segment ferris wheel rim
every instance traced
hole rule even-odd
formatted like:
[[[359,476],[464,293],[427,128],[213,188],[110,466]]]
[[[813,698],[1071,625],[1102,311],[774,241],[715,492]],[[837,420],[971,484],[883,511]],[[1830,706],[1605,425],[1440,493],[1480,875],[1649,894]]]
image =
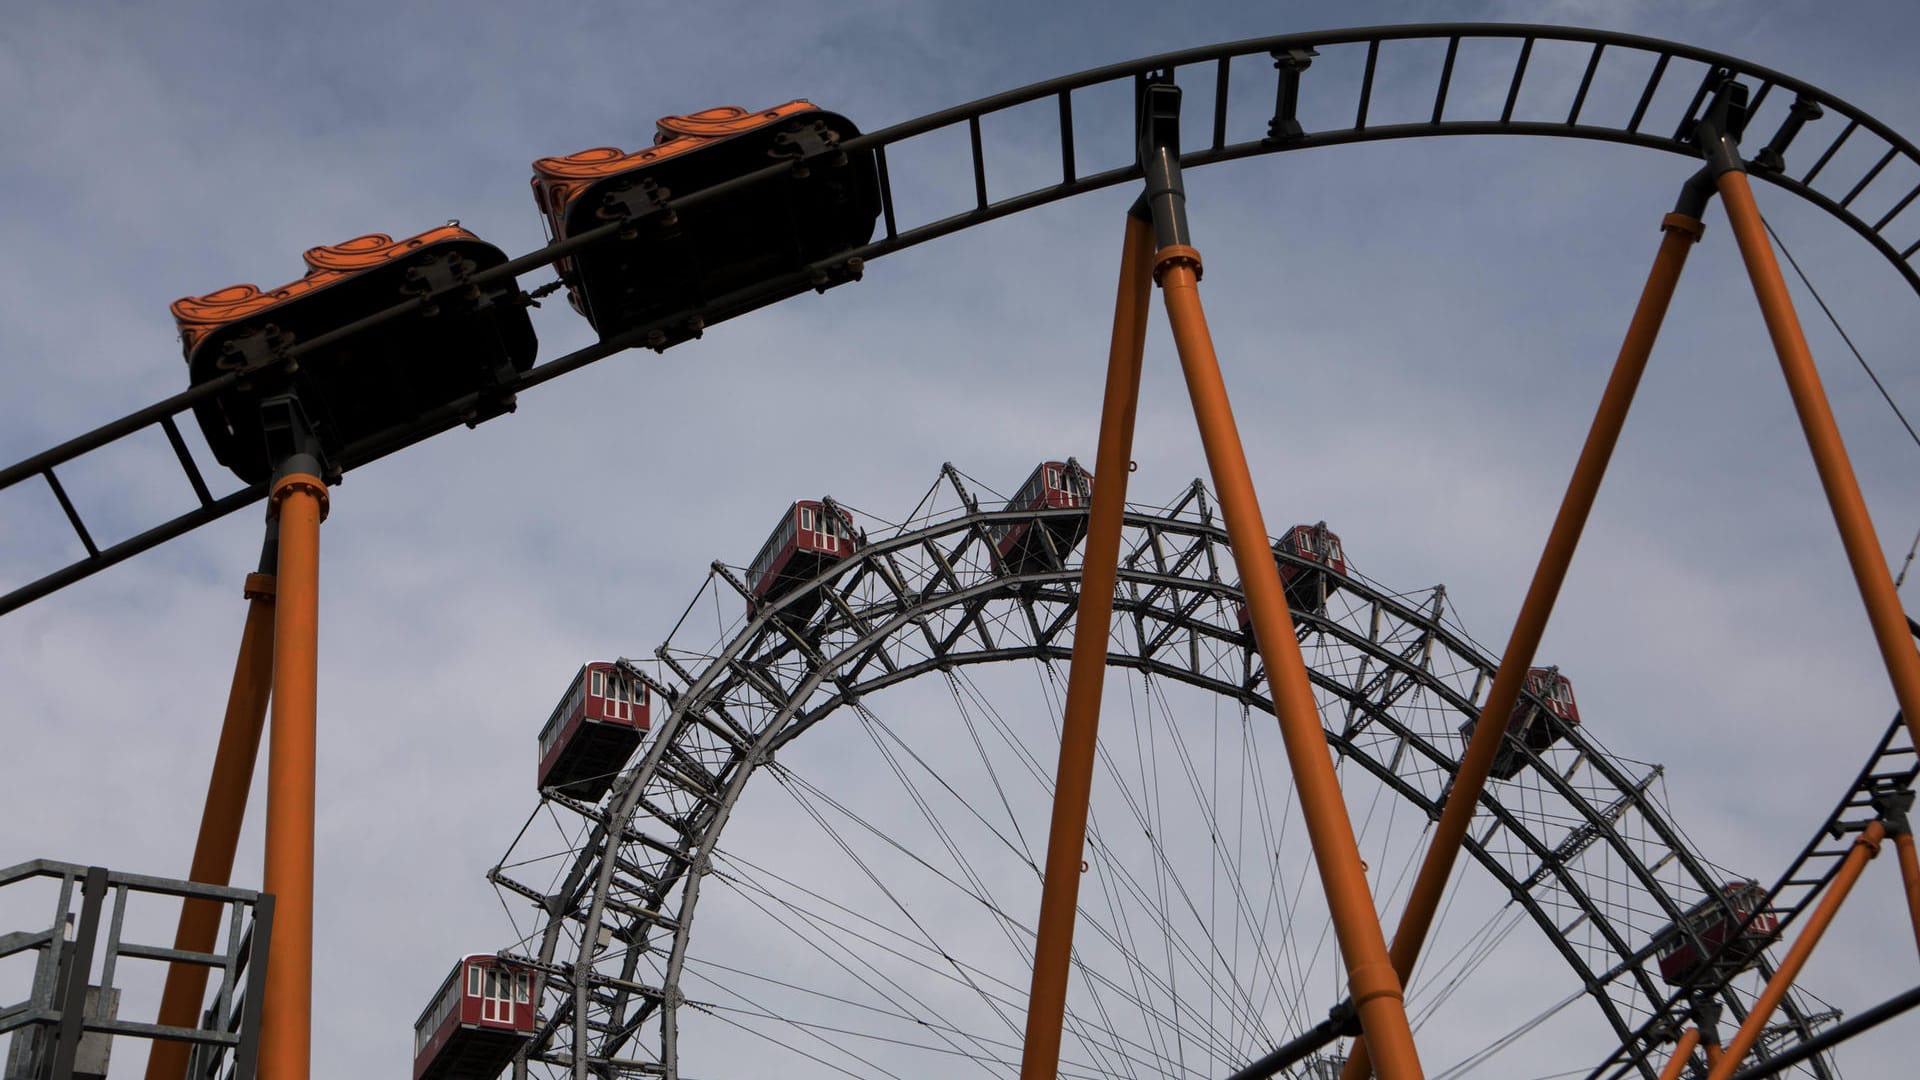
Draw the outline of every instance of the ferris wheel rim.
[[[1070,597],[1078,590],[1077,567],[1064,561],[1049,569],[1002,575],[974,587],[933,594],[891,612],[888,619],[813,668],[789,700],[803,703],[827,680],[842,684],[795,726],[796,706],[769,722],[745,748],[723,795],[681,857],[685,877],[662,888],[663,902],[679,886],[680,898],[671,921],[673,944],[658,1001],[660,1070],[678,1076],[678,1011],[686,996],[679,990],[702,880],[710,873],[714,849],[747,782],[778,748],[861,696],[942,670],[1008,660],[1066,658],[1066,648],[1056,643],[942,654],[847,686],[837,674],[874,645],[922,624],[933,611],[1049,588]],[[1653,945],[1634,946],[1631,927],[1624,934],[1556,858],[1556,850],[1499,801],[1498,785],[1489,785],[1480,808],[1527,845],[1540,866],[1525,886],[1470,836],[1467,847],[1479,866],[1507,889],[1567,964],[1623,1042],[1634,1035],[1635,1022],[1621,1013],[1606,989],[1621,978],[1637,985],[1636,1000],[1657,1007],[1663,996],[1649,969]],[[797,639],[784,614],[797,598],[828,587],[848,569],[840,563],[758,606],[698,673],[681,668],[686,686],[671,693],[669,713],[655,728],[645,753],[616,783],[592,839],[578,850],[572,880],[591,864],[595,881],[579,939],[584,945],[604,936],[618,841],[638,819],[642,790],[692,716],[710,703],[709,693],[756,645],[777,638]],[[855,557],[875,559],[953,536],[985,537],[990,526],[1014,519],[1040,523],[1085,511],[967,511],[865,545]],[[571,965],[556,965],[555,952],[574,913],[555,902],[541,939],[540,969],[569,975],[573,1063],[597,1059],[589,1046],[587,994],[596,963],[577,956]],[[1605,971],[1594,971],[1529,891],[1543,875],[1550,876],[1606,939],[1618,961]],[[1440,602],[1430,618],[1405,599],[1356,573],[1341,582],[1367,604],[1424,625],[1428,632],[1490,673],[1498,663],[1463,632],[1444,624]],[[1535,772],[1550,780],[1672,917],[1683,909],[1594,805],[1528,750]],[[1109,664],[1170,678],[1270,714],[1271,702],[1252,685],[1235,686],[1110,648]],[[1328,730],[1329,741],[1403,800],[1432,815],[1438,805],[1341,733]],[[1181,518],[1184,499],[1170,510],[1128,509],[1128,529],[1153,529],[1226,545],[1220,526]],[[1702,891],[1718,885],[1683,838],[1650,800],[1633,802]],[[1567,732],[1569,744],[1619,791],[1643,793],[1658,771],[1636,783],[1575,726]],[[1239,597],[1237,587],[1220,581],[1121,568],[1121,584],[1206,590],[1224,601]],[[1477,715],[1471,702],[1403,659],[1397,670],[1438,694],[1457,715]],[[1443,768],[1459,761],[1415,730],[1401,726],[1394,733]],[[1341,631],[1336,620],[1298,613],[1315,630]],[[1116,601],[1116,617],[1154,608],[1148,603]],[[1737,1015],[1744,1010],[1728,982],[1716,988]],[[1805,1039],[1812,1031],[1790,1001],[1787,1016]],[[1340,684],[1316,677],[1316,687],[1347,698]],[[1223,640],[1244,635],[1204,626]],[[1396,725],[1383,708],[1372,722]],[[563,1016],[556,1010],[548,1029],[555,1033]],[[624,964],[631,968],[638,951],[629,947]],[[1444,586],[1428,593],[1443,602]],[[637,1034],[646,1011],[626,1036]],[[1816,1075],[1828,1075],[1817,1060]]]

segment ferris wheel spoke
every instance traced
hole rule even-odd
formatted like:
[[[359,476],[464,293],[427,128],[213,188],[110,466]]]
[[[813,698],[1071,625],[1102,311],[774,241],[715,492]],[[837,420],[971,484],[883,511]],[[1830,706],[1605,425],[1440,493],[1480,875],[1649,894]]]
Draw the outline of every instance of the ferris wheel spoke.
[[[602,806],[544,800],[496,869],[502,902],[536,904],[544,956],[589,974],[580,1007],[549,978],[538,1058],[570,1064],[577,1044],[593,1071],[617,1077],[647,1029],[660,1033],[659,1066],[671,1075],[705,1074],[716,1047],[680,1038],[676,1008],[696,1041],[741,1024],[787,1047],[796,1064],[875,1078],[980,1069],[1011,1076],[1034,939],[1026,926],[1041,853],[1031,825],[1050,802],[1079,549],[1057,511],[1022,512],[1022,527],[1052,529],[1046,553],[1003,559],[1004,511],[940,504],[862,538],[846,565],[792,586],[821,596],[805,616],[748,608],[710,579],[717,642],[708,646],[687,619],[655,654],[672,712]],[[1187,501],[1165,510],[1130,508],[1110,651],[1108,730],[1098,746],[1062,1057],[1063,1076],[1211,1077],[1308,1028],[1342,995],[1343,974],[1277,731],[1227,584],[1217,523]],[[1666,1006],[1644,942],[1719,885],[1668,822],[1651,772],[1566,729],[1543,751],[1519,747],[1518,773],[1491,784],[1467,851],[1486,874],[1454,876],[1433,927],[1434,955],[1407,995],[1417,1027],[1473,1022],[1458,1006],[1490,972],[1545,948],[1573,970],[1616,1034]],[[1397,594],[1346,571],[1295,624],[1379,909],[1397,909],[1494,664],[1453,622],[1439,587]],[[719,829],[755,813],[764,823],[719,843]],[[701,880],[711,880],[698,936],[690,932]],[[982,661],[1025,660],[1006,677]],[[1751,991],[1722,987],[1731,1009]],[[775,782],[746,785],[763,764]]]

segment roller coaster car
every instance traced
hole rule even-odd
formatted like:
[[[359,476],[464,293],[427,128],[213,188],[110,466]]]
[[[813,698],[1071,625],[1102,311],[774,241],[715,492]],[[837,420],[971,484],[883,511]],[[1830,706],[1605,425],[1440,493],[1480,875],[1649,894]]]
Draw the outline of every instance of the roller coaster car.
[[[1009,573],[1021,573],[1034,568],[1055,568],[1086,534],[1089,520],[1084,512],[1090,505],[1092,476],[1072,460],[1065,462],[1045,462],[1037,467],[1004,508],[1007,512],[1078,508],[1083,513],[1041,521],[1030,519],[1003,522],[992,527],[991,536]]]
[[[267,479],[275,465],[266,443],[261,405],[268,398],[293,392],[336,472],[350,468],[386,448],[382,439],[434,410],[466,401],[450,419],[474,424],[513,409],[513,397],[504,385],[533,365],[537,338],[512,280],[461,287],[474,273],[508,261],[502,251],[452,223],[397,242],[382,233],[305,251],[306,275],[270,292],[242,284],[171,304],[194,386],[237,368],[268,365],[235,387],[195,405],[196,416],[215,458],[248,484]],[[436,300],[298,357],[293,364],[271,364],[277,352],[430,293]]]
[[[1555,667],[1529,668],[1523,684],[1523,693],[1510,716],[1506,737],[1496,752],[1490,775],[1501,780],[1513,779],[1526,763],[1526,755],[1517,748],[1521,743],[1538,755],[1563,738],[1563,729],[1580,726],[1580,718],[1570,683]],[[1470,718],[1459,729],[1464,741],[1470,741],[1476,722]]]
[[[1692,983],[1702,966],[1712,957],[1717,974],[1733,974],[1746,969],[1756,960],[1780,928],[1777,916],[1763,910],[1768,894],[1756,881],[1739,880],[1726,883],[1718,896],[1708,896],[1654,936],[1659,946],[1658,961],[1663,980],[1674,986]],[[1686,933],[1688,929],[1697,937],[1704,953]]]
[[[1327,599],[1338,589],[1347,572],[1343,548],[1339,537],[1328,529],[1325,521],[1310,525],[1296,525],[1273,544],[1276,564],[1288,604],[1291,609],[1318,613],[1324,612]],[[1237,606],[1237,617],[1242,631],[1247,630],[1251,623],[1251,613],[1243,602]]]
[[[415,1025],[414,1080],[495,1080],[530,1039],[537,1019],[529,971],[492,955],[471,955],[456,965]]]
[[[831,510],[821,501],[798,501],[789,508],[749,567],[746,583],[752,597],[751,607],[851,556],[857,548],[852,516],[838,506]],[[817,589],[791,600],[784,611],[792,619],[805,620],[818,608],[822,597]]]
[[[650,726],[647,688],[614,663],[596,662],[583,665],[539,734],[538,787],[558,789],[564,795],[595,802],[605,795]]]
[[[873,151],[847,153],[838,146],[860,133],[848,119],[798,100],[757,112],[726,106],[659,120],[652,148],[631,152],[605,147],[534,161],[531,185],[551,239],[562,240],[625,217],[634,223],[618,240],[587,248],[556,262],[572,303],[604,339],[704,307],[699,317],[657,327],[645,343],[660,349],[698,335],[702,327],[805,291],[838,285],[861,276],[857,259],[812,272],[809,265],[862,246],[871,238],[880,208],[878,174]],[[786,160],[792,167],[773,178],[667,214],[653,211],[666,200],[688,196]]]

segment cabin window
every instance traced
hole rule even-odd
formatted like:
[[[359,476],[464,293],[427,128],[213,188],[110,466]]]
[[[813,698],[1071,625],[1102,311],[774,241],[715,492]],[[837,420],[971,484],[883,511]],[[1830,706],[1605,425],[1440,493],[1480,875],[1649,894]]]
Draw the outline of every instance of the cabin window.
[[[1064,490],[1061,482],[1059,470],[1051,467],[1046,468],[1046,483],[1049,489],[1056,490]]]
[[[483,978],[483,968],[478,965],[473,965],[468,968],[467,997],[478,997],[482,996]]]
[[[591,692],[594,697],[603,697],[605,689],[603,672],[595,670],[592,674],[592,687]]]
[[[814,513],[811,507],[802,507],[800,511],[800,522],[799,527],[801,531],[815,531]]]
[[[522,1005],[530,1003],[530,976],[523,972],[516,975],[515,986],[515,999],[517,1003]]]

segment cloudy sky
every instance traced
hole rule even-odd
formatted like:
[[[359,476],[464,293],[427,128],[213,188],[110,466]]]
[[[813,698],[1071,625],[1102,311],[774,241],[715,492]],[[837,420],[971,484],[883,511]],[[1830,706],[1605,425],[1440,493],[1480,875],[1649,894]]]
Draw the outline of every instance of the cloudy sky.
[[[331,1076],[401,1069],[412,1019],[455,955],[498,947],[505,923],[483,875],[532,803],[532,738],[580,660],[651,654],[715,560],[746,562],[786,503],[823,492],[879,516],[904,516],[946,460],[1008,491],[1039,459],[1092,454],[1120,218],[1133,193],[1114,190],[1018,217],[873,263],[863,283],[728,322],[682,349],[619,356],[523,396],[518,413],[353,473],[335,493],[323,545],[318,1068]],[[1641,32],[1728,52],[1812,81],[1910,134],[1920,133],[1920,92],[1909,53],[1920,15],[1897,3],[957,4],[870,1],[771,5],[332,3],[269,14],[255,5],[15,4],[0,35],[0,219],[1,459],[18,459],[185,386],[167,303],[240,281],[271,287],[299,275],[302,249],[375,231],[407,236],[453,218],[515,255],[542,242],[524,182],[533,157],[648,141],[657,115],[807,97],[873,129],[1032,81],[1176,48],[1300,30],[1432,19],[1542,20]],[[1411,590],[1441,581],[1477,638],[1503,642],[1675,193],[1692,165],[1664,155],[1599,144],[1463,139],[1311,151],[1216,167],[1190,176],[1194,240],[1207,257],[1206,299],[1270,525],[1326,518],[1370,577]],[[1671,810],[1714,861],[1767,880],[1828,810],[1894,708],[1723,216],[1712,209],[1541,654],[1574,677],[1587,727],[1624,756],[1663,763]],[[249,510],[0,620],[0,865],[42,856],[160,874],[185,872],[260,536]],[[1912,352],[1920,300],[1868,245],[1816,210],[1763,186],[1760,203],[1902,406],[1920,410]],[[1890,561],[1897,566],[1920,523],[1916,447],[1802,292],[1802,313]],[[1917,981],[1892,859],[1873,867],[1805,982],[1854,1011]],[[115,540],[190,504],[158,434],[75,467],[64,479],[98,533]],[[1150,337],[1133,492],[1158,502],[1204,470],[1163,322]],[[0,494],[0,591],[78,554],[49,496],[30,484]],[[902,201],[952,198],[961,162],[930,155],[896,181]],[[1849,1047],[1842,1063],[1881,1076],[1920,1023],[1909,1018]],[[545,358],[588,343],[587,325],[555,302],[535,316]],[[1043,169],[1048,148],[1008,132],[1009,168]],[[258,880],[258,799],[236,878]]]

